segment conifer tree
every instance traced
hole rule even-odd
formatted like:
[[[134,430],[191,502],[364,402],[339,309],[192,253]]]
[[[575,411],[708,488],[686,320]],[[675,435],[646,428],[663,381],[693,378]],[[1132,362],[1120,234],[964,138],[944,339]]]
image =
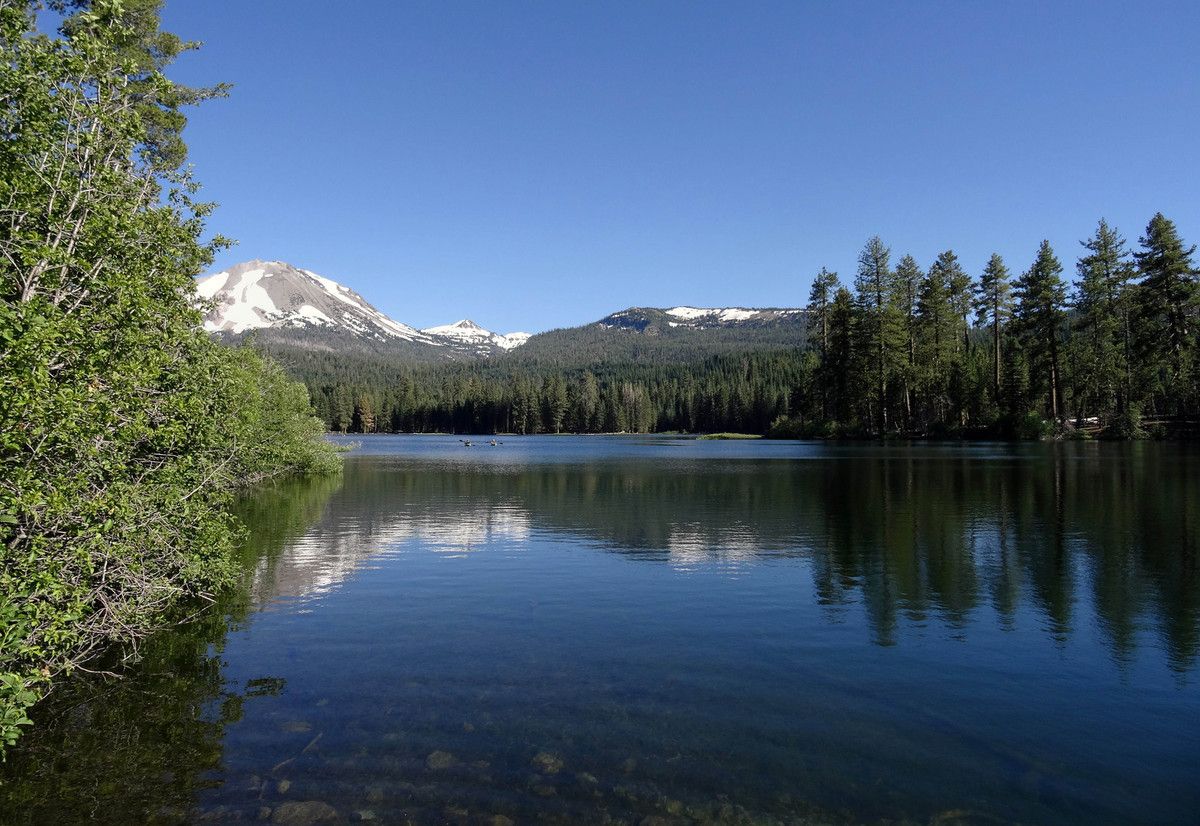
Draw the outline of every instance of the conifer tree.
[[[855,284],[855,300],[863,346],[862,355],[866,359],[865,370],[871,377],[872,395],[870,401],[873,417],[879,434],[887,433],[890,423],[888,413],[890,384],[897,371],[898,354],[902,352],[903,330],[900,314],[896,305],[894,274],[890,267],[890,251],[876,235],[870,239],[860,253]]]
[[[950,363],[950,370],[946,377],[948,382],[948,395],[954,409],[954,418],[960,426],[966,425],[967,375],[967,363],[970,352],[970,331],[969,316],[972,305],[973,289],[971,277],[966,273],[953,250],[947,250],[939,255],[935,265],[941,269],[947,290],[947,300],[952,318],[953,357]]]
[[[345,433],[352,426],[354,409],[353,404],[353,396],[349,387],[344,384],[339,383],[334,386],[330,400],[331,418],[331,429]]]
[[[950,276],[956,263],[943,252],[931,267],[922,282],[918,293],[917,314],[919,338],[917,346],[921,375],[922,394],[931,419],[944,423],[949,403],[948,394],[949,376],[952,371],[956,338],[954,332],[954,312],[950,302]]]
[[[545,407],[544,416],[544,425],[546,430],[555,433],[561,433],[568,404],[567,392],[565,382],[560,374],[556,374],[545,379],[542,390],[543,403]]]
[[[1200,310],[1200,276],[1191,259],[1196,247],[1185,247],[1172,221],[1158,212],[1150,221],[1145,234],[1140,240],[1142,251],[1135,253],[1141,280],[1139,286],[1139,312],[1140,354],[1149,377],[1167,406],[1179,413],[1195,408],[1196,394],[1195,358],[1197,327],[1197,314]]]
[[[1061,276],[1063,269],[1048,241],[1042,241],[1033,266],[1016,281],[1014,292],[1016,299],[1015,315],[1031,373],[1031,380],[1045,397],[1045,408],[1051,419],[1058,421],[1062,419],[1062,374],[1060,352],[1066,294],[1066,288]]]
[[[578,396],[580,411],[579,419],[581,423],[580,431],[585,432],[591,432],[599,428],[600,391],[596,376],[590,370],[584,372],[581,381],[580,389]]]
[[[901,316],[906,340],[904,357],[905,363],[902,371],[904,391],[904,411],[906,428],[911,428],[913,383],[916,379],[917,365],[916,345],[918,332],[918,298],[921,284],[924,274],[914,258],[910,255],[905,255],[897,265],[895,274],[896,300]]]
[[[956,320],[957,333],[955,347],[956,352],[965,353],[969,348],[969,318],[972,307],[973,289],[972,279],[962,266],[953,250],[946,250],[938,256],[936,265],[943,270],[945,283],[947,287],[947,297],[950,308]]]
[[[1001,397],[1003,335],[1012,315],[1012,298],[1009,272],[1000,255],[993,253],[982,275],[976,291],[975,307],[977,315],[977,323],[989,327],[992,347],[991,360],[992,386],[993,397],[998,404]]]
[[[839,285],[837,272],[832,272],[823,267],[815,277],[810,292],[807,310],[809,314],[811,328],[815,328],[822,360],[824,360],[828,348],[829,334],[829,309]]]
[[[1074,302],[1075,317],[1071,342],[1071,378],[1075,391],[1077,412],[1082,417],[1092,413],[1126,412],[1130,385],[1128,295],[1133,269],[1124,239],[1101,218],[1094,236],[1081,243],[1088,252],[1078,260]]]
[[[370,398],[366,393],[360,393],[355,403],[352,421],[352,431],[359,433],[370,433],[375,432],[376,426],[374,411],[374,407]]]
[[[851,293],[844,287],[840,287],[835,294],[830,313],[830,339],[828,355],[828,374],[831,387],[830,402],[835,422],[848,425],[856,387],[853,379],[856,360],[854,344],[854,330],[855,310]]]
[[[819,369],[821,376],[818,382],[822,398],[822,406],[823,416],[828,418],[829,412],[827,388],[829,339],[830,333],[830,316],[831,304],[839,287],[838,274],[823,267],[815,277],[810,291],[808,308],[810,331],[815,330],[819,348]],[[811,342],[814,334],[810,332],[809,337]]]

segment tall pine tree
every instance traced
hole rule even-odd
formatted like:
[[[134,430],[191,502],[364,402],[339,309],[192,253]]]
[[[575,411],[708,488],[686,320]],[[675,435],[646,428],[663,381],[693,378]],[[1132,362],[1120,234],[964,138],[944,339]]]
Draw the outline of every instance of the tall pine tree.
[[[993,399],[998,405],[1001,398],[1003,337],[1012,315],[1012,299],[1009,271],[1000,255],[993,253],[982,275],[976,291],[975,305],[977,324],[989,328],[991,343],[991,366]]]
[[[1078,260],[1074,302],[1075,315],[1071,343],[1071,374],[1076,412],[1080,417],[1127,411],[1130,382],[1128,295],[1133,269],[1124,239],[1101,218],[1094,236],[1081,242],[1087,252]]]
[[[1059,421],[1063,417],[1062,396],[1062,366],[1060,354],[1066,298],[1066,287],[1061,277],[1063,269],[1049,242],[1044,240],[1040,246],[1034,265],[1016,281],[1014,293],[1017,301],[1015,315],[1029,365],[1031,385],[1036,388],[1044,398],[1046,412],[1052,420]]]
[[[1139,354],[1142,358],[1152,386],[1163,401],[1163,407],[1177,414],[1196,410],[1195,352],[1197,347],[1197,314],[1200,309],[1200,282],[1191,258],[1197,248],[1184,246],[1173,222],[1158,212],[1151,220],[1141,241],[1142,251],[1135,253],[1140,276],[1139,328],[1140,340]]]
[[[920,367],[921,394],[926,419],[945,423],[949,406],[949,378],[953,371],[956,358],[955,312],[950,300],[951,292],[950,279],[958,262],[951,252],[942,252],[930,268],[920,287],[917,307],[919,339],[917,344]]]
[[[818,382],[822,398],[822,414],[827,419],[830,415],[827,390],[828,380],[828,360],[831,306],[839,286],[837,273],[823,267],[814,279],[810,292],[808,305],[810,342],[815,334],[819,350],[819,374]]]
[[[917,367],[916,341],[918,332],[917,325],[918,320],[917,313],[919,291],[924,274],[914,258],[910,255],[905,255],[897,264],[895,275],[896,300],[904,329],[905,339],[904,364],[902,371],[904,394],[904,412],[906,429],[911,429],[913,410],[913,384],[916,379]]]
[[[855,281],[856,303],[858,312],[865,373],[869,375],[873,390],[870,402],[872,417],[880,434],[886,433],[890,427],[889,410],[889,389],[891,381],[897,373],[897,357],[903,343],[903,327],[895,299],[894,274],[890,267],[890,251],[876,235],[868,241],[859,255],[858,270]]]

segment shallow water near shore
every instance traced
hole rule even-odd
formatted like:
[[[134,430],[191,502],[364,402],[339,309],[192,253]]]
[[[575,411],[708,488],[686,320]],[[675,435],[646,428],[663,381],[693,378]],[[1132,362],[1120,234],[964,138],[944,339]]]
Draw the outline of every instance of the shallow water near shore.
[[[249,527],[245,587],[191,623],[151,638],[118,680],[81,676],[62,684],[35,713],[37,723],[0,768],[0,823],[255,821],[425,823],[1192,823],[1200,806],[1200,451],[1170,444],[827,444],[644,437],[507,437],[466,448],[458,437],[358,436],[342,478],[294,482],[259,491],[240,507]]]

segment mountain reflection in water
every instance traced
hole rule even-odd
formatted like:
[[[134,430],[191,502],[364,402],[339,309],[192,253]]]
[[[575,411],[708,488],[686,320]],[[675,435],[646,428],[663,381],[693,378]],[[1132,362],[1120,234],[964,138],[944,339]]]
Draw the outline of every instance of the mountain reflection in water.
[[[504,448],[470,451],[447,438],[367,438],[340,480],[289,483],[247,499],[246,586],[195,622],[154,637],[122,680],[67,680],[38,711],[38,724],[0,769],[0,822],[175,822],[278,817],[284,801],[319,801],[345,820],[369,812],[384,822],[489,823],[495,814],[520,822],[930,822],[1184,822],[1200,803],[1191,769],[1200,759],[1196,649],[1200,640],[1200,490],[1194,449],[1165,445],[873,446],[699,443],[665,439],[508,439]]]
[[[971,455],[913,452],[785,463],[732,458],[716,463],[703,459],[662,463],[622,460],[586,465],[484,466],[351,462],[346,472],[351,501],[333,500],[329,517],[283,552],[283,564],[272,575],[273,595],[295,596],[332,586],[369,559],[413,542],[437,552],[468,553],[501,538],[521,542],[533,531],[570,536],[595,548],[682,569],[717,566],[733,574],[743,566],[790,557],[806,559],[820,603],[833,607],[862,602],[877,644],[895,644],[900,620],[923,621],[932,616],[952,626],[967,627],[975,608],[989,604],[1001,624],[1010,623],[1022,600],[1039,610],[1048,634],[1065,638],[1080,621],[1078,601],[1085,596],[1116,658],[1127,657],[1147,623],[1153,626],[1173,668],[1193,668],[1200,640],[1200,575],[1195,566],[1200,540],[1200,479],[1196,462],[1153,445],[1068,445],[1029,456],[1018,446],[1011,456],[981,461]]]

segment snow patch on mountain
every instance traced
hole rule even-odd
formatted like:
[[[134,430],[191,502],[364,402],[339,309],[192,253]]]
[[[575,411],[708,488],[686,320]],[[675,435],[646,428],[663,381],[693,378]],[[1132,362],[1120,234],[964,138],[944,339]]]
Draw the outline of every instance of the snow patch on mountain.
[[[490,351],[494,348],[509,350],[522,345],[530,338],[530,334],[522,332],[511,333],[506,335],[498,334],[488,330],[468,319],[463,319],[451,324],[441,325],[422,329],[421,332],[436,338],[446,339],[455,343],[484,351]]]
[[[332,280],[308,270],[302,270],[284,262],[252,260],[200,279],[196,283],[196,295],[208,305],[204,323],[206,331],[237,334],[255,329],[285,327],[312,327],[339,328],[361,337],[380,339],[400,339],[413,342],[436,343],[414,328],[394,321],[376,309],[354,291]]]
[[[701,308],[684,305],[664,309],[635,307],[614,313],[597,322],[600,327],[644,331],[658,329],[662,327],[692,329],[725,328],[744,326],[760,327],[802,321],[804,310],[796,308]]]
[[[466,319],[456,323],[420,330],[393,320],[375,308],[353,290],[327,277],[278,261],[263,261],[254,259],[197,280],[195,288],[198,301],[205,310],[204,329],[214,333],[238,334],[256,329],[277,328],[340,330],[356,337],[384,342],[402,341],[446,349],[447,354],[464,350],[483,355],[510,350],[525,343],[530,337],[528,333],[496,334]]]
[[[665,310],[666,314],[689,320],[716,320],[724,322],[734,322],[748,320],[760,314],[759,310],[739,308],[700,308],[681,306]]]

